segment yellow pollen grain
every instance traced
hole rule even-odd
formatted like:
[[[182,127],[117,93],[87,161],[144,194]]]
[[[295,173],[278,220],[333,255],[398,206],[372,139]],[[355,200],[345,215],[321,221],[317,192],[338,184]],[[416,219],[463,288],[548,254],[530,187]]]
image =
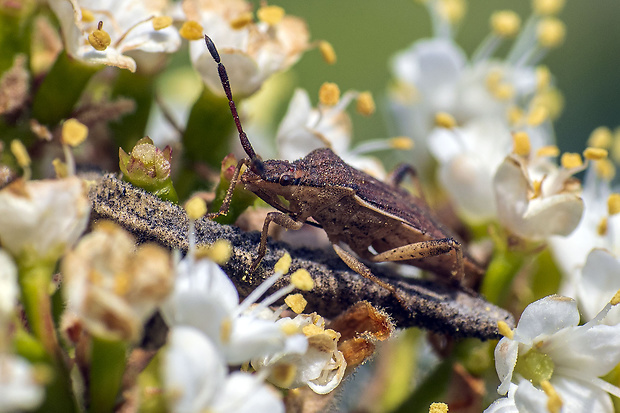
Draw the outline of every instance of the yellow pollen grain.
[[[199,219],[206,214],[207,210],[205,201],[201,198],[196,196],[187,201],[184,207],[190,219],[195,220]]]
[[[514,331],[510,328],[506,322],[502,321],[498,321],[497,325],[498,327],[499,333],[503,336],[511,340],[514,336]]]
[[[493,13],[490,18],[491,28],[495,34],[501,37],[509,38],[515,36],[518,32],[520,28],[521,23],[521,19],[514,11],[510,10],[501,10]]]
[[[399,136],[390,139],[389,144],[392,148],[399,150],[409,150],[413,149],[414,145],[414,141],[410,138],[405,136]]]
[[[287,306],[288,305],[297,315],[303,312],[307,305],[307,300],[301,295],[303,294],[291,294],[287,296],[284,300]]]
[[[333,106],[337,104],[340,98],[340,90],[337,84],[329,82],[324,82],[320,88],[319,93],[319,102],[324,105],[329,106]]]
[[[558,13],[563,9],[566,0],[533,0],[533,8],[535,13],[541,15],[554,15]]]
[[[257,10],[257,18],[261,21],[270,25],[275,25],[281,22],[285,14],[284,8],[273,5],[270,6],[266,6],[262,7]]]
[[[618,193],[611,193],[607,200],[607,204],[608,214],[611,216],[620,213],[620,194]]]
[[[93,13],[89,10],[84,8],[81,9],[82,18],[82,22],[87,23],[89,23],[95,21],[95,17]]]
[[[448,411],[448,405],[442,402],[435,402],[430,405],[429,409],[429,413],[447,413]]]
[[[314,282],[310,275],[308,271],[304,269],[299,269],[292,274],[290,278],[292,284],[297,288],[303,291],[310,291],[314,286]]]
[[[70,146],[75,147],[81,144],[87,137],[89,132],[89,128],[75,118],[72,118],[67,120],[63,123],[61,135],[62,142]]]
[[[581,157],[578,153],[564,153],[561,157],[561,165],[566,169],[580,168],[583,164]]]
[[[526,132],[520,131],[521,132],[516,132],[512,134],[513,140],[513,153],[514,153],[520,156],[528,156],[531,150],[531,146],[529,136]]]
[[[588,147],[583,151],[583,155],[585,159],[592,160],[599,160],[606,159],[608,155],[608,151],[607,150],[602,148]]]
[[[310,337],[318,334],[322,334],[324,331],[324,329],[314,324],[310,324],[303,327],[302,328],[302,332],[306,337]]]
[[[551,83],[551,73],[547,66],[542,65],[537,67],[535,73],[536,77],[537,89],[539,90],[546,89]]]
[[[526,121],[528,125],[533,126],[538,126],[549,118],[549,111],[545,106],[541,105],[535,105],[529,112],[527,116],[527,120]]]
[[[608,226],[608,221],[607,217],[603,217],[599,222],[597,225],[596,230],[598,235],[600,236],[604,236],[607,234]]]
[[[443,19],[452,24],[456,24],[462,20],[466,12],[466,2],[463,0],[439,0],[437,7],[438,7],[438,13]]]
[[[172,17],[168,16],[158,16],[153,18],[152,23],[154,30],[158,31],[168,27],[172,25],[173,21]]]
[[[61,160],[59,158],[55,158],[52,162],[54,169],[57,178],[64,178],[68,176],[68,168],[66,164]]]
[[[536,153],[537,158],[538,157],[558,157],[560,152],[558,147],[554,145],[548,145],[539,148]]]
[[[198,22],[189,20],[191,21],[185,21],[179,31],[180,35],[187,40],[199,40],[203,39],[203,28]]]
[[[285,253],[277,262],[274,267],[274,272],[284,274],[288,273],[290,266],[292,262],[292,258],[288,252],[285,252]]]
[[[106,50],[111,43],[111,38],[109,34],[103,29],[103,22],[99,20],[98,28],[88,35],[88,40],[92,47],[98,51],[102,51]]]
[[[357,112],[365,116],[369,116],[373,114],[376,110],[376,106],[373,98],[371,93],[367,91],[358,93],[356,104],[356,108]]]
[[[613,306],[618,305],[620,302],[620,290],[618,290],[614,295],[610,301],[610,304]]]
[[[561,45],[564,41],[566,30],[564,23],[556,18],[548,17],[539,22],[537,28],[537,38],[540,45],[546,48],[555,48]]]
[[[543,390],[548,397],[547,405],[547,409],[548,409],[550,413],[560,413],[563,403],[560,397],[554,388],[548,380],[543,380],[540,384]]]
[[[230,22],[231,27],[236,30],[242,29],[243,28],[253,23],[254,23],[253,14],[250,12],[244,12],[231,21]]]
[[[451,115],[445,112],[438,112],[435,116],[435,124],[439,127],[450,129],[454,128],[457,124],[455,118]]]
[[[222,265],[228,262],[232,253],[232,244],[228,240],[222,239],[218,239],[212,244],[204,246],[199,247],[196,254],[196,258],[201,258],[206,257],[210,259],[218,264]]]
[[[600,126],[593,130],[590,135],[588,139],[588,145],[592,147],[603,148],[609,149],[612,145],[613,141],[613,136],[612,132],[608,127],[604,126]]]
[[[220,328],[220,338],[222,343],[229,343],[232,332],[232,320],[229,318],[225,318],[222,322]]]
[[[10,149],[16,160],[19,166],[23,168],[29,167],[31,163],[31,159],[29,155],[25,146],[20,140],[15,139],[11,140]]]
[[[337,56],[333,47],[328,41],[321,40],[318,45],[319,51],[323,59],[326,63],[331,65],[336,63],[337,59]]]
[[[594,162],[594,166],[597,176],[604,180],[610,181],[614,178],[616,173],[616,169],[614,164],[611,160],[607,159],[602,159]]]

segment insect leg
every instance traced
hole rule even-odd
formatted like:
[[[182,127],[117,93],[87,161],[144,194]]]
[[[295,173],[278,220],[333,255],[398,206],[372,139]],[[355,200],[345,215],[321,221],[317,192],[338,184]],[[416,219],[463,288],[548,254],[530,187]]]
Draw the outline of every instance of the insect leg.
[[[398,247],[378,254],[370,258],[373,262],[400,261],[414,259],[421,259],[447,253],[454,250],[456,254],[456,259],[454,269],[452,273],[456,280],[461,281],[464,279],[464,264],[462,248],[461,244],[453,238],[444,238],[440,239],[423,241]]]
[[[240,172],[243,166],[249,164],[250,160],[246,158],[239,160],[235,169],[228,188],[224,199],[220,208],[218,212],[210,213],[206,214],[207,219],[213,219],[228,213],[234,189],[236,185],[239,181]]]
[[[269,224],[273,222],[285,228],[289,229],[298,230],[302,228],[304,223],[296,220],[288,215],[280,212],[271,212],[266,215],[261,234],[261,238],[258,251],[258,254],[249,271],[253,273],[266,253]]]
[[[412,165],[403,163],[398,165],[394,170],[391,175],[388,183],[395,187],[401,186],[400,185],[407,175],[410,175],[412,181],[414,185],[417,192],[417,196],[425,202],[423,203],[427,203],[425,198],[423,189],[416,169]]]
[[[370,280],[381,287],[391,292],[398,301],[406,308],[408,308],[408,304],[396,291],[395,287],[379,279],[371,272],[369,268],[348,252],[335,243],[331,245],[336,253],[349,268],[364,277]]]

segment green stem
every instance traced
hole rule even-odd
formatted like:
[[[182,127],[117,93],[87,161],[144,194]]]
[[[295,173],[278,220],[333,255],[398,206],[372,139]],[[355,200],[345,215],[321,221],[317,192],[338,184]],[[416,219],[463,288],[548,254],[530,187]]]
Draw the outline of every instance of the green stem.
[[[29,265],[22,262],[20,263],[19,280],[22,297],[22,301],[30,329],[34,335],[43,345],[47,353],[52,357],[57,359],[60,352],[53,319],[51,302],[49,289],[54,266],[48,262],[44,262],[44,260],[37,260]]]
[[[66,51],[62,51],[58,57],[52,68],[43,81],[36,93],[33,104],[32,115],[40,122],[47,125],[55,125],[61,120],[69,116],[79,98],[91,77],[104,66],[98,65],[91,65],[72,58],[67,55]]]
[[[126,363],[126,358],[127,344],[121,340],[107,339],[99,337],[93,337],[92,344],[90,379],[90,395],[89,412],[94,413],[107,413],[112,412],[116,403],[119,392]]]

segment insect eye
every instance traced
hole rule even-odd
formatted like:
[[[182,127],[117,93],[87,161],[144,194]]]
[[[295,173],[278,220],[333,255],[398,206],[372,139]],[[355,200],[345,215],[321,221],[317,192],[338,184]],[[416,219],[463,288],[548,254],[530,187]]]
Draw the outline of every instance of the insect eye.
[[[279,184],[283,186],[287,186],[292,184],[294,179],[292,175],[288,174],[282,174],[279,179]]]

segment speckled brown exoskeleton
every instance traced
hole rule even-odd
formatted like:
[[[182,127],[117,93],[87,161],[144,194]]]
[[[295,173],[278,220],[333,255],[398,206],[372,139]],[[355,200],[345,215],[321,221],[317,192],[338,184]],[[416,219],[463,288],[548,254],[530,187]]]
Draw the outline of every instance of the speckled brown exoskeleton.
[[[369,268],[342,247],[347,246],[360,257],[371,262],[397,261],[428,270],[445,279],[460,283],[465,279],[478,280],[485,270],[465,252],[453,233],[435,217],[424,200],[411,194],[398,186],[408,172],[416,177],[413,168],[404,166],[397,170],[390,183],[384,183],[350,166],[328,148],[317,149],[303,158],[293,162],[281,160],[262,160],[255,152],[242,127],[232,95],[227,73],[213,42],[205,35],[206,44],[218,67],[219,74],[239,135],[242,146],[248,157],[240,161],[235,170],[230,187],[219,212],[210,214],[210,218],[227,213],[235,183],[240,179],[244,186],[280,212],[269,212],[264,222],[257,258],[252,267],[253,271],[266,253],[268,227],[273,222],[288,229],[299,229],[305,224],[316,226],[325,231],[337,255],[354,271],[393,292],[392,286],[374,276]],[[243,165],[248,165],[244,173],[240,173]]]

